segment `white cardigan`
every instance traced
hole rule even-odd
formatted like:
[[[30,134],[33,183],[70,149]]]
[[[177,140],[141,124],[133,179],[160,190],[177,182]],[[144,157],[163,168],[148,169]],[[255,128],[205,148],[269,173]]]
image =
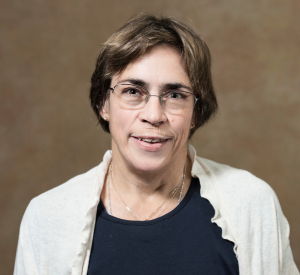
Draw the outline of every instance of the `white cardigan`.
[[[188,154],[193,161],[192,176],[200,178],[201,190],[201,196],[209,200],[215,211],[215,215],[212,219],[222,230],[222,237],[235,243],[234,250],[238,258],[240,274],[265,275],[300,275],[294,262],[289,242],[289,225],[283,214],[277,198],[270,186],[250,173],[198,157],[193,147],[189,145]],[[76,275],[87,274],[97,209],[105,177],[111,157],[111,151],[107,151],[101,164],[82,175],[77,176],[65,183],[33,199],[28,206],[23,218],[21,225],[15,265],[14,275],[26,274],[31,275],[54,275],[69,274]]]

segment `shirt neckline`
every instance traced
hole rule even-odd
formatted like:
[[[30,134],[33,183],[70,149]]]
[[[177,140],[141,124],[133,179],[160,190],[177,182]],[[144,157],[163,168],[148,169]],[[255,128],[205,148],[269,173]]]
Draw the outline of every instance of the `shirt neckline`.
[[[183,200],[171,211],[167,213],[160,217],[147,221],[135,221],[122,219],[112,216],[108,214],[103,204],[101,198],[100,200],[97,211],[97,218],[103,218],[112,222],[121,224],[139,226],[146,226],[155,224],[159,222],[161,222],[175,215],[182,209],[183,209],[188,202],[191,198],[196,188],[197,182],[194,182],[198,179],[192,177],[190,186],[187,193]],[[98,212],[100,212],[101,211],[100,215]]]

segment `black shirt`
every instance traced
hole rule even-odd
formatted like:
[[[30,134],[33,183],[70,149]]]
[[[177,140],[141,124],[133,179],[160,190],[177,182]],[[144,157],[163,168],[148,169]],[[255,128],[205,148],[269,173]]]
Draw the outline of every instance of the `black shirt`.
[[[185,197],[177,207],[165,215],[156,219],[148,221],[132,221],[124,220],[108,215],[101,201],[98,206],[93,242],[88,271],[88,275],[111,274],[109,275],[144,274],[148,275],[159,274],[201,274],[208,275],[239,274],[237,258],[233,250],[233,243],[221,237],[221,229],[215,224],[210,221],[214,215],[214,209],[208,201],[200,196],[200,184],[198,178],[193,178],[189,189]]]

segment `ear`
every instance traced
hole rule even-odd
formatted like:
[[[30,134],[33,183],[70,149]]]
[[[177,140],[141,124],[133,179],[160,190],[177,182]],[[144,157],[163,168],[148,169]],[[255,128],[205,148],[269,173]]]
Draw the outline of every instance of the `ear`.
[[[190,129],[193,129],[195,126],[195,112],[193,112],[193,116],[192,117]]]
[[[106,99],[106,100],[102,108],[99,112],[101,116],[104,120],[109,121],[109,99]]]

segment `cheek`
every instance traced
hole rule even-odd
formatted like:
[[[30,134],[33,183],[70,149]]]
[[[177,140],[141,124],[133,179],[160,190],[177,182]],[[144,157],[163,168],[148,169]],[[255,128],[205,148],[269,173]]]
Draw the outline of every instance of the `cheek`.
[[[190,130],[190,125],[191,117],[181,117],[177,116],[179,117],[174,117],[169,120],[173,130],[176,134],[176,135],[179,140],[184,139],[188,139],[189,134]]]
[[[126,135],[126,136],[129,134],[131,127],[135,120],[135,113],[130,110],[125,110],[118,108],[114,108],[113,105],[110,111],[110,130],[112,135],[116,138]]]

